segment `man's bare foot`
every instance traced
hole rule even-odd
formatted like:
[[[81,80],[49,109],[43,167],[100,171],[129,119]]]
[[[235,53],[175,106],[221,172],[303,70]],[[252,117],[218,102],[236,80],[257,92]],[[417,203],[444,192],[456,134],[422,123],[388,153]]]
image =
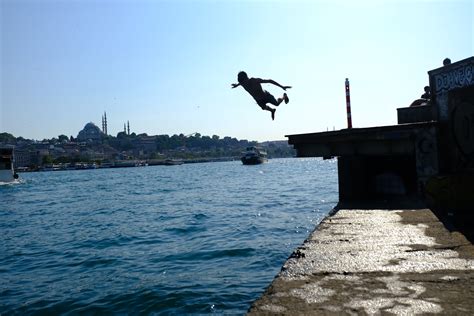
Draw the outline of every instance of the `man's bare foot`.
[[[274,121],[276,109],[272,109],[271,112],[272,121],[273,119]]]
[[[289,99],[286,93],[284,93],[283,96],[285,103],[286,105],[287,103],[288,105]]]

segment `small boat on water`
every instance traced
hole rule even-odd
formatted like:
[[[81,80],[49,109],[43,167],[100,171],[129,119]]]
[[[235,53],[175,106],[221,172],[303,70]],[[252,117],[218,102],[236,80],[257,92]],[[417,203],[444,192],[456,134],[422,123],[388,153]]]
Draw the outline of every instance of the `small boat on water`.
[[[119,168],[132,167],[136,167],[138,166],[138,162],[134,160],[116,160],[113,165],[110,166],[110,168]]]
[[[252,165],[261,164],[268,161],[267,154],[264,150],[261,149],[254,146],[249,146],[246,150],[241,158],[241,160],[244,165]]]
[[[18,178],[18,174],[14,172],[14,153],[13,148],[7,147],[5,148],[0,148],[0,182],[13,182],[14,180]]]
[[[184,162],[181,160],[170,159],[166,159],[163,164],[168,166],[179,165],[183,164]]]

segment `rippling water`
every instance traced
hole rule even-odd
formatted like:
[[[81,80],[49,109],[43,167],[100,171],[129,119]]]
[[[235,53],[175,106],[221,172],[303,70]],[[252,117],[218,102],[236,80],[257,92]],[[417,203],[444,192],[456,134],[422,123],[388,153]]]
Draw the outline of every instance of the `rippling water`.
[[[306,159],[272,159],[266,165],[244,166],[239,162],[191,164],[134,168],[35,173],[21,173],[21,183],[0,186],[0,314],[51,313],[140,313],[146,314],[221,313],[243,314],[271,282],[295,247],[299,245],[337,202],[337,166],[334,160]]]

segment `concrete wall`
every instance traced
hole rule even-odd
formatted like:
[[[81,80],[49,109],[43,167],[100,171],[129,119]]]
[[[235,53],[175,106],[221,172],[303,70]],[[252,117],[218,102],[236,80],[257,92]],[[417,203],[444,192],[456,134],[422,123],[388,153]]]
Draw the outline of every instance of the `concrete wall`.
[[[416,173],[416,161],[414,156],[406,155],[392,156],[382,155],[380,156],[344,156],[338,158],[339,182],[340,201],[344,202],[372,200],[405,196],[417,196],[418,188]]]

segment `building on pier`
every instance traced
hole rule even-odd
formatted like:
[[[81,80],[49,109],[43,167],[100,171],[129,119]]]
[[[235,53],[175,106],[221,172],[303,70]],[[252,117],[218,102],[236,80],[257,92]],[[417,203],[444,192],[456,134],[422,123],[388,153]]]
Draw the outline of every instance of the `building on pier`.
[[[397,109],[398,125],[363,128],[350,128],[337,131],[305,134],[287,135],[290,144],[296,149],[298,157],[338,157],[339,194],[341,203],[355,203],[360,201],[395,200],[408,196],[444,209],[458,210],[458,213],[469,213],[472,220],[474,200],[474,56],[454,63],[447,63],[442,67],[429,71],[430,99],[418,106],[412,106]]]

